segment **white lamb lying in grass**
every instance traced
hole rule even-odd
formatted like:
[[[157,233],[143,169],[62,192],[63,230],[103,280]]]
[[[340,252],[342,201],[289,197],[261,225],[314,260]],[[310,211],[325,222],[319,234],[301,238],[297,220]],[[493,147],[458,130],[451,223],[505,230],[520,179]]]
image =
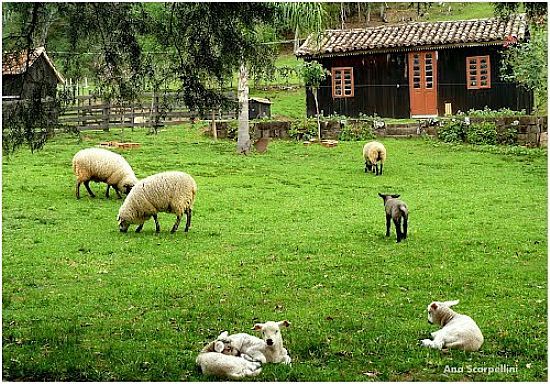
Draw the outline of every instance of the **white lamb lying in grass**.
[[[280,330],[281,326],[287,327],[291,324],[286,320],[277,322],[269,321],[265,323],[261,323],[255,324],[253,330],[262,331],[263,340],[257,337],[244,333],[239,333],[228,336],[228,332],[223,332],[218,338],[219,341],[229,344],[239,352],[244,355],[248,355],[252,360],[264,363],[278,363],[291,364],[291,359],[287,351],[283,346],[283,342]]]
[[[436,302],[432,302],[428,307],[428,323],[440,325],[442,328],[435,332],[431,333],[433,340],[427,339],[421,340],[421,345],[425,347],[429,347],[437,349],[449,348],[460,349],[466,351],[478,351],[484,341],[481,331],[475,322],[471,317],[453,311],[450,307],[460,303],[457,299],[456,301]]]
[[[261,363],[247,360],[244,355],[239,357],[239,351],[234,348],[229,344],[217,340],[209,343],[199,354],[196,360],[203,374],[213,376],[238,380],[247,377],[255,376],[261,373]]]

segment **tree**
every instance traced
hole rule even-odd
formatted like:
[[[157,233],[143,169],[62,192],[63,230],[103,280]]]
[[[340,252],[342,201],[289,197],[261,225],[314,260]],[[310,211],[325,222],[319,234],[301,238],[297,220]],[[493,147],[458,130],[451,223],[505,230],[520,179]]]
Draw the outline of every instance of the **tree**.
[[[501,69],[501,77],[506,80],[511,80],[516,82],[535,93],[535,108],[538,110],[547,100],[548,65],[547,12],[547,3],[539,3],[527,2],[523,4],[530,24],[530,41],[509,45],[504,53],[503,67]],[[506,18],[520,10],[520,3],[495,3],[495,13],[498,17]]]
[[[298,50],[300,33],[319,33],[322,29],[323,18],[326,13],[321,3],[303,2],[282,2],[276,4],[279,19],[282,24],[285,25],[294,30],[294,51]]]
[[[504,57],[501,77],[507,80],[512,80],[518,83],[527,89],[535,92],[535,108],[538,109],[542,105],[547,98],[548,86],[548,49],[547,28],[541,27],[532,27],[530,41],[508,47],[504,53]]]
[[[107,98],[130,99],[142,91],[153,75],[155,82],[169,84],[176,87],[180,98],[189,108],[203,113],[215,106],[229,106],[231,102],[218,86],[212,87],[213,83],[222,83],[236,72],[244,61],[249,68],[260,67],[271,58],[268,47],[262,45],[255,31],[257,25],[271,22],[275,15],[275,7],[269,3],[108,3],[74,3],[9,3],[5,4],[13,14],[12,25],[8,26],[9,33],[3,33],[4,50],[20,51],[25,47],[33,50],[43,39],[50,49],[55,45],[65,47],[69,53],[61,63],[68,68],[76,68],[84,61],[95,77],[96,84]],[[74,53],[83,53],[92,60],[81,60],[82,56]],[[3,125],[3,131],[9,128],[9,122]],[[162,71],[158,70],[160,63],[163,67]]]
[[[301,68],[301,74],[305,84],[309,88],[313,95],[316,108],[316,113],[318,132],[318,141],[321,142],[321,137],[320,114],[318,100],[318,90],[322,81],[327,78],[328,71],[319,63],[315,61],[305,63]]]

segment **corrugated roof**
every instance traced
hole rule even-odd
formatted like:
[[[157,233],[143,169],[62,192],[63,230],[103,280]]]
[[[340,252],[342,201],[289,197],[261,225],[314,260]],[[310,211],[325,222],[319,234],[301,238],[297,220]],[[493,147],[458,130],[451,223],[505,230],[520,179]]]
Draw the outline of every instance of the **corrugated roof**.
[[[52,68],[59,82],[65,83],[63,76],[58,72],[50,58],[47,55],[44,47],[40,47],[36,49],[29,55],[26,53],[4,53],[2,56],[2,75],[19,75],[25,73],[28,67],[31,67],[38,58],[42,56]]]
[[[464,45],[472,45],[503,44],[511,35],[519,40],[525,39],[527,28],[526,14],[516,14],[505,20],[494,18],[457,21],[423,22],[414,22],[358,29],[340,30],[326,30],[319,36],[319,45],[314,35],[310,35],[301,47],[296,51],[296,56],[310,56],[314,57],[364,53],[371,51],[404,50],[419,48]]]

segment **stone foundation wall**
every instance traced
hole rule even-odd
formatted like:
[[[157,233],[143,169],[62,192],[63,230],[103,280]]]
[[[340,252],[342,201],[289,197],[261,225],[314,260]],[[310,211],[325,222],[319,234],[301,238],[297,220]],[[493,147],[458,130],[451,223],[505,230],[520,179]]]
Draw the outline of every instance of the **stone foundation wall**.
[[[495,122],[497,131],[500,134],[512,128],[517,130],[517,140],[519,145],[536,146],[547,146],[548,120],[546,116],[538,118],[534,116],[523,116],[521,117],[489,118],[470,118],[471,123],[477,123],[485,121]],[[408,138],[417,137],[422,135],[437,136],[437,127],[429,125],[423,122],[403,124],[389,124],[372,130],[377,137]],[[295,121],[251,121],[250,126],[250,135],[252,140],[263,138],[290,139],[290,132]],[[367,124],[372,125],[372,121],[356,119],[348,119],[344,121],[330,120],[321,122],[321,135],[322,139],[338,140],[344,124],[358,127]],[[235,121],[216,121],[218,138],[224,138],[232,139],[236,138],[236,128],[230,126],[236,126]]]

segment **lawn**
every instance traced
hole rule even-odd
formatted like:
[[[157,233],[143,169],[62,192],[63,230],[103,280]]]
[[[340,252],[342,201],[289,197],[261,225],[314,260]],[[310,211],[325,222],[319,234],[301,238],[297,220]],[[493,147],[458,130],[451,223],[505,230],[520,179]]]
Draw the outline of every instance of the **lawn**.
[[[273,141],[265,155],[236,156],[234,142],[210,140],[184,125],[149,136],[142,130],[125,130],[123,140],[141,142],[142,148],[123,152],[139,177],[174,168],[193,174],[199,188],[190,232],[168,233],[176,216],[160,213],[161,234],[155,234],[152,220],[146,223],[142,233],[119,233],[116,218],[121,200],[104,198],[105,185],[90,184],[99,196],[92,200],[82,188],[82,200],[75,199],[71,160],[74,152],[104,140],[121,140],[121,131],[87,133],[81,143],[71,136],[59,136],[33,155],[23,150],[3,160],[3,271],[3,379],[11,381],[204,381],[193,363],[199,350],[222,331],[249,332],[255,322],[287,319],[293,324],[282,332],[293,365],[265,365],[257,381],[547,381],[547,152],[527,149],[511,150],[445,145],[421,139],[407,140],[385,139],[388,157],[382,177],[363,173],[362,142],[342,142],[333,149],[287,141]],[[425,308],[431,300],[462,300],[455,310],[473,316],[484,333],[485,343],[479,352],[441,352],[418,347],[418,340],[437,328],[428,324]],[[385,236],[383,206],[377,192],[399,192],[410,207],[409,238],[400,244]],[[507,373],[488,373],[489,368],[508,367]]]

